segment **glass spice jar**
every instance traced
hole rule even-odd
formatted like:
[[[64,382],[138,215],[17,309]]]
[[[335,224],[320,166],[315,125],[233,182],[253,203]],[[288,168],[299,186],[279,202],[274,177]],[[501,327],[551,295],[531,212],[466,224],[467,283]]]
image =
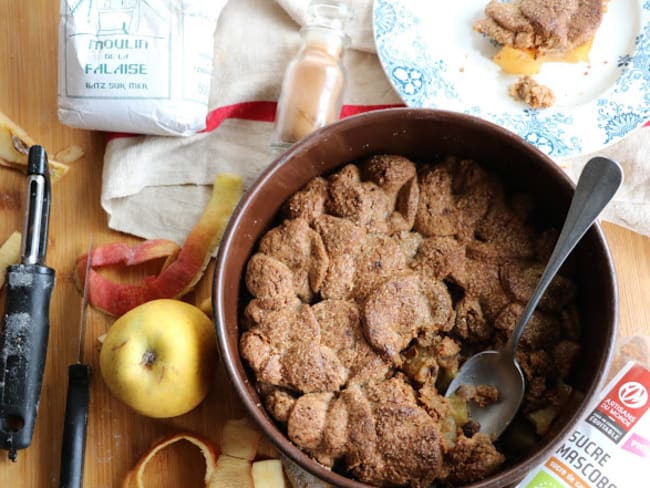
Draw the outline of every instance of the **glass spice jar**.
[[[344,1],[328,0],[312,0],[308,8],[308,18],[306,24],[300,31],[303,41],[301,49],[290,62],[285,72],[278,102],[271,144],[274,149],[283,150],[315,130],[337,120],[340,114],[346,74],[342,62],[342,53],[349,43],[349,38],[345,32],[345,25],[351,14],[348,7]]]

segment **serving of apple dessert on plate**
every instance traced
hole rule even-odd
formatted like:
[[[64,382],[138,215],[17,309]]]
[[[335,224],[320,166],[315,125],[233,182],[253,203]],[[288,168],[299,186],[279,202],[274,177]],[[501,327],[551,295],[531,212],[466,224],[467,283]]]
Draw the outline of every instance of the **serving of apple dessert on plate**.
[[[543,63],[555,61],[575,62],[588,61],[588,56],[594,36],[601,23],[605,8],[604,0],[516,0],[509,2],[490,0],[485,9],[485,17],[476,21],[472,28],[503,46],[493,59],[506,73],[522,75],[518,81],[510,87],[509,93],[513,98],[521,100],[535,108],[547,107],[553,105],[555,97],[551,89],[537,82],[532,76],[538,73]]]
[[[480,350],[504,346],[537,283],[557,237],[557,230],[540,221],[534,202],[527,195],[514,191],[494,174],[473,161],[450,157],[434,161],[412,161],[400,155],[378,155],[345,166],[327,176],[315,178],[285,202],[276,226],[264,234],[247,264],[239,352],[254,374],[263,404],[294,444],[323,465],[365,483],[378,486],[459,486],[490,476],[508,462],[524,455],[549,429],[571,393],[571,370],[580,353],[580,333],[575,300],[576,293],[570,262],[551,285],[525,331],[517,356],[527,379],[527,393],[518,418],[500,439],[489,438],[468,415],[467,402],[498,402],[498,391],[486,385],[445,399],[445,390],[465,358]]]

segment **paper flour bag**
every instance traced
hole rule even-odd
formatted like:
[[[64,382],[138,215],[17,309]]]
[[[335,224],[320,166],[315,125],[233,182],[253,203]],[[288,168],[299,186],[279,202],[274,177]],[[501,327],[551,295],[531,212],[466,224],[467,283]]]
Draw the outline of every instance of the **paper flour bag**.
[[[190,135],[204,128],[208,105],[213,59],[213,37],[218,17],[227,0],[61,0],[60,11],[58,92],[58,116],[62,123],[77,128],[159,135]]]

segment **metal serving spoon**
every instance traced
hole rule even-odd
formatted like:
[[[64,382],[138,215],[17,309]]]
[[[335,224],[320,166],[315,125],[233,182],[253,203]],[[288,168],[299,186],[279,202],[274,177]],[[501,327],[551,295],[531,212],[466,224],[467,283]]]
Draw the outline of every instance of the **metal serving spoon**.
[[[523,399],[525,388],[525,379],[515,354],[524,329],[548,286],[569,254],[617,191],[622,181],[622,171],[617,162],[604,157],[593,157],[585,166],[580,176],[562,229],[548,263],[533,294],[530,299],[508,342],[502,350],[492,350],[481,352],[471,357],[464,363],[447,389],[446,396],[450,396],[462,385],[493,385],[499,390],[499,401],[485,407],[480,407],[472,402],[468,402],[468,408],[472,419],[480,423],[480,431],[498,437],[509,424],[517,412]]]

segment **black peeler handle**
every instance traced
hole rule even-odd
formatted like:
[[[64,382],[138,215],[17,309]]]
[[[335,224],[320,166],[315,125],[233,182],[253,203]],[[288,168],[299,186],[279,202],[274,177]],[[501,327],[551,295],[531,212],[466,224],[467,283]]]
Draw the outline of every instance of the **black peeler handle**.
[[[15,460],[16,450],[26,448],[31,444],[38,408],[47,350],[49,330],[49,306],[55,279],[54,269],[38,264],[19,264],[8,267],[6,286],[6,302],[4,318],[4,326],[0,340],[0,448],[8,450],[10,459]]]
[[[63,436],[60,475],[60,488],[81,488],[83,480],[83,471],[90,392],[90,368],[82,364],[74,364],[68,367],[68,391],[66,403],[64,429]]]

